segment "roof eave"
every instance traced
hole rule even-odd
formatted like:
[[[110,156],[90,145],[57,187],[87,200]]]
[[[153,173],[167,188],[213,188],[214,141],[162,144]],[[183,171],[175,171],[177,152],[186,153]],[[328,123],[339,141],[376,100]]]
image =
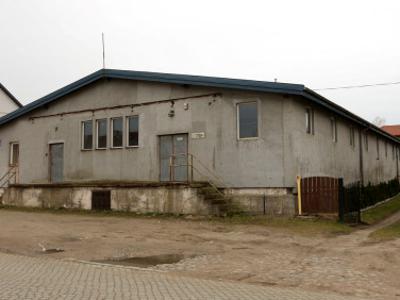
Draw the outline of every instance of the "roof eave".
[[[304,89],[303,96],[308,99],[323,106],[347,119],[348,119],[356,123],[369,130],[371,130],[386,137],[399,144],[400,144],[399,139],[392,135],[386,132],[375,125],[360,117],[342,107],[327,99],[321,95],[310,89],[306,87]]]

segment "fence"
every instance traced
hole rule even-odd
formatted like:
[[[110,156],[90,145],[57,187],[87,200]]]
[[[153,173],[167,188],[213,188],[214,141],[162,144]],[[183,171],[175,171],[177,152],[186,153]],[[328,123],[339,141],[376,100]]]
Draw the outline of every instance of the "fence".
[[[339,214],[339,221],[350,223],[357,223],[361,221],[361,209],[371,206],[386,199],[390,198],[400,193],[400,185],[399,180],[395,179],[375,185],[369,184],[363,187],[360,182],[356,182],[346,185],[343,184],[343,179],[327,177],[309,177],[300,179],[300,187],[299,213],[310,214]]]
[[[377,185],[373,185],[370,183],[366,186],[362,186],[360,182],[357,182],[344,186],[341,179],[339,202],[339,219],[343,222],[354,222],[356,223],[361,221],[360,211],[364,208],[371,206],[394,196],[400,193],[400,183],[396,178],[387,182],[384,182]]]
[[[361,204],[362,192],[361,183],[357,182],[344,186],[343,183],[343,179],[339,179],[339,219],[341,222],[352,223],[359,223],[361,220]]]

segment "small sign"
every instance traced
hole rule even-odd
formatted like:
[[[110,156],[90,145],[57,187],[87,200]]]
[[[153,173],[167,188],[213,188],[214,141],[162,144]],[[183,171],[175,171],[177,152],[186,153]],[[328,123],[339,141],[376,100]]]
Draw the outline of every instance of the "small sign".
[[[195,133],[191,133],[191,138],[194,139],[200,139],[205,138],[205,132],[197,132]]]

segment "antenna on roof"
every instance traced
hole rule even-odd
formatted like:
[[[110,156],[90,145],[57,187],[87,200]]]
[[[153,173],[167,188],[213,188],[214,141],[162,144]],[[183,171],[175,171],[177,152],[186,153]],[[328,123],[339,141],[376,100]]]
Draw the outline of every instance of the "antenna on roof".
[[[105,69],[105,45],[104,32],[102,32],[102,51],[103,65],[103,69]]]

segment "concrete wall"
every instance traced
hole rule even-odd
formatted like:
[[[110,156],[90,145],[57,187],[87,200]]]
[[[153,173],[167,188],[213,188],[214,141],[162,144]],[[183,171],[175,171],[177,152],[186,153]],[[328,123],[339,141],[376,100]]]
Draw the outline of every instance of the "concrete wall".
[[[92,191],[107,190],[111,191],[111,210],[141,213],[162,213],[208,215],[221,213],[220,206],[207,199],[201,192],[203,186],[172,184],[144,184],[121,186],[123,185],[114,186],[107,184],[99,186],[92,184],[75,185],[69,184],[51,185],[47,184],[41,185],[14,185],[4,190],[0,196],[0,204],[5,205],[25,207],[56,208],[83,209],[88,210],[92,209]],[[226,202],[229,207],[228,211],[255,214],[290,216],[295,215],[295,198],[290,189],[281,188],[277,189],[252,188],[248,189],[225,189],[225,193],[230,200]]]
[[[92,209],[92,203],[91,199],[93,190],[111,190],[111,209],[122,211],[142,213],[159,213],[192,214],[207,215],[213,213],[213,207],[208,203],[197,193],[197,189],[186,186],[162,186],[125,188],[121,187],[108,188],[69,186],[47,187],[43,186],[39,187],[29,187],[18,186],[8,188],[5,192],[2,198],[3,205],[48,208],[67,208],[84,209],[88,210]]]
[[[9,97],[0,87],[0,117],[19,108],[17,104],[11,99]]]
[[[365,131],[356,125],[327,111],[298,98],[288,100],[285,105],[285,154],[287,165],[285,178],[293,181],[297,174],[303,177],[316,176],[343,177],[345,184],[361,180],[360,151],[363,157],[363,174],[365,185],[369,182],[374,184],[393,179],[397,176],[397,168],[398,160],[392,156],[392,147],[399,147],[384,137],[379,137],[380,151],[379,159],[377,159],[377,134],[368,131],[368,151],[365,146]],[[314,134],[307,134],[305,126],[305,110],[308,106],[314,110]],[[331,117],[335,117],[337,125],[337,142],[333,141],[331,130]],[[354,146],[350,145],[350,126],[354,126]],[[388,156],[385,155],[385,143],[387,143],[388,151]]]
[[[0,149],[0,173],[6,172],[9,158],[9,143],[17,140],[20,144],[20,162],[19,183],[43,183],[49,181],[49,143],[64,142],[64,180],[69,181],[92,180],[144,180],[157,181],[159,177],[158,135],[180,133],[205,132],[205,138],[197,139],[189,138],[189,151],[205,164],[208,169],[222,177],[227,185],[237,187],[280,187],[284,185],[282,142],[282,95],[274,94],[262,94],[227,91],[218,91],[214,89],[118,80],[103,80],[61,99],[54,104],[36,111],[0,128],[0,135],[2,142]],[[81,151],[81,121],[92,119],[108,118],[139,114],[140,120],[139,148],[131,148]],[[236,126],[236,103],[249,100],[259,102],[259,138],[248,140],[238,140]],[[170,102],[117,109],[110,109],[29,120],[30,117],[45,116],[59,113],[117,105],[145,103],[173,98],[222,92],[222,96],[190,99],[174,102],[175,116],[172,118],[168,116],[171,106]],[[205,180],[208,176],[195,173],[195,180]],[[202,168],[203,174],[208,172]],[[188,109],[184,110],[186,102]]]
[[[338,117],[338,140],[336,144],[331,140],[330,121],[332,114],[315,106],[315,135],[308,135],[305,131],[305,108],[311,104],[302,99],[278,94],[261,93],[156,83],[104,79],[60,99],[48,106],[39,109],[0,128],[0,175],[8,170],[9,154],[9,143],[17,141],[20,145],[19,183],[45,183],[49,181],[49,143],[64,142],[64,181],[92,181],[96,180],[119,181],[159,181],[159,166],[158,135],[184,133],[189,133],[189,152],[194,154],[210,170],[221,177],[227,186],[239,188],[270,188],[295,187],[296,176],[324,176],[343,177],[347,183],[360,180],[359,141],[356,127],[355,146],[350,148],[348,128],[350,123]],[[92,120],[139,114],[139,148],[131,148],[81,151],[81,121]],[[375,182],[392,179],[396,176],[396,163],[390,158],[383,157],[384,146],[380,145],[382,159],[376,160],[374,141],[370,138],[370,150],[365,153],[364,174],[366,182]],[[237,121],[236,106],[238,102],[257,101],[259,109],[259,138],[242,140],[237,139]],[[172,102],[152,102],[188,96],[188,99],[174,101],[175,117],[168,117]],[[195,180],[210,179],[208,172],[197,164],[206,176],[195,173]],[[110,106],[144,104],[139,106],[114,109],[106,108]],[[205,132],[205,138],[193,139],[190,135],[197,132]],[[205,96],[201,98],[190,97],[221,92],[220,96]],[[67,112],[104,108],[104,109],[71,114]]]
[[[294,216],[297,212],[297,197],[292,193],[292,189],[288,188],[230,188],[225,190],[225,194],[232,199],[232,208],[234,211],[236,207],[238,211],[252,214],[263,214],[271,216]]]

